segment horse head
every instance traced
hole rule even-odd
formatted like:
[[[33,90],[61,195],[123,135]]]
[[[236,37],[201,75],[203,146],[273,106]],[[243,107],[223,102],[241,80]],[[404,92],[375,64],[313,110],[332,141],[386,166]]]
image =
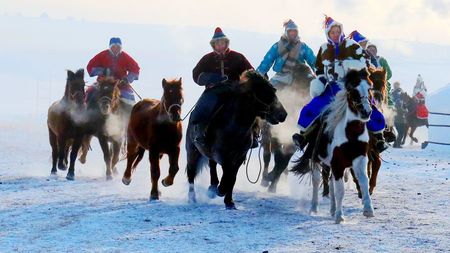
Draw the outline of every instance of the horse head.
[[[379,68],[375,69],[370,67],[369,72],[370,73],[369,78],[373,85],[372,93],[374,98],[377,102],[381,103],[386,101],[386,81],[387,83],[386,76],[386,72],[383,68]]]
[[[371,82],[368,78],[368,73],[366,69],[358,70],[350,70],[347,74],[344,80],[347,93],[347,100],[350,110],[357,115],[364,121],[368,121],[372,112],[371,102],[369,101],[370,97],[369,91],[371,88]]]
[[[67,70],[67,79],[64,97],[68,100],[68,101],[73,102],[78,105],[84,105],[85,93],[84,69],[79,69],[78,71],[74,72],[70,70]]]
[[[241,77],[241,83],[240,87],[245,92],[249,92],[255,100],[257,116],[258,116],[272,124],[277,124],[285,121],[287,114],[286,110],[278,99],[276,95],[276,89],[262,76],[255,71],[245,71]]]
[[[168,81],[165,79],[162,80],[162,86],[164,91],[163,95],[163,99],[161,101],[163,107],[165,111],[168,115],[171,121],[176,122],[181,121],[181,107],[184,101],[183,95],[182,82],[182,78],[176,80]]]
[[[120,102],[120,91],[118,87],[120,80],[117,80],[111,77],[107,77],[100,81],[99,80],[97,95],[96,93],[98,108],[99,106],[100,111],[103,115],[107,115],[117,110]]]

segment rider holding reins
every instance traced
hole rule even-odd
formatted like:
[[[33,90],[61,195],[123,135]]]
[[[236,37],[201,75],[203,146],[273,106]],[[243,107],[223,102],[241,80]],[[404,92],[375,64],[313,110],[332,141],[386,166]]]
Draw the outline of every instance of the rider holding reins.
[[[87,66],[87,71],[91,77],[97,76],[97,81],[101,81],[106,76],[112,76],[120,81],[119,87],[121,94],[121,101],[131,106],[135,104],[135,98],[132,89],[130,85],[134,80],[138,80],[140,68],[137,62],[130,56],[122,50],[122,43],[120,38],[114,37],[110,39],[109,48],[95,55],[89,62]],[[86,92],[88,100],[95,87],[95,85],[89,88]]]
[[[360,70],[367,68],[368,64],[361,46],[353,40],[345,37],[342,24],[334,20],[330,17],[326,17],[324,25],[327,42],[321,46],[316,58],[316,73],[317,77],[311,82],[310,90],[310,94],[313,99],[305,106],[301,110],[298,124],[300,128],[300,134],[294,134],[293,139],[297,146],[302,149],[310,142],[314,139],[320,124],[319,118],[325,108],[332,100],[338,91],[342,89],[341,84],[347,72],[352,69]],[[377,140],[377,148],[381,151],[385,150],[387,146],[382,135],[385,125],[384,116],[374,107],[370,120],[367,125],[369,131],[373,132]],[[308,145],[307,149],[301,160],[301,164],[306,165],[313,152],[312,145]]]

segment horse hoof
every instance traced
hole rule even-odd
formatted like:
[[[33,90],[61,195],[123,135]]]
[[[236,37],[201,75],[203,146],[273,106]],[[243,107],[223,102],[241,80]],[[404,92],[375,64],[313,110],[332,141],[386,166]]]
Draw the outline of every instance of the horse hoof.
[[[364,216],[369,218],[374,217],[374,212],[371,210],[367,210],[363,211],[363,214]]]
[[[217,185],[210,185],[208,189],[208,190],[207,194],[210,199],[212,199],[216,197],[217,197],[218,193],[218,189]]]
[[[192,204],[197,203],[195,193],[189,193],[188,202],[188,203]]]
[[[358,198],[361,199],[362,199],[362,193],[358,192]]]
[[[269,193],[276,193],[276,186],[273,186],[273,182],[269,187],[268,190]]]
[[[217,196],[222,197],[223,197],[227,194],[226,193],[219,185],[217,192]]]
[[[113,179],[113,176],[111,175],[106,175],[106,180],[109,181]]]
[[[67,166],[63,164],[59,164],[58,167],[58,169],[63,171],[67,170]]]
[[[229,203],[225,204],[226,208],[226,210],[237,210],[236,206],[235,206],[234,202]]]
[[[122,177],[122,183],[125,185],[129,185],[131,182],[132,181],[131,178]]]
[[[171,182],[166,178],[161,181],[161,182],[164,187],[167,187],[173,185],[173,181]]]
[[[310,210],[310,214],[317,214],[318,212],[318,206],[317,205],[313,205]]]
[[[261,181],[261,186],[266,187],[268,187],[270,184],[270,182],[265,178],[264,177]]]
[[[159,200],[159,194],[153,195],[155,194],[151,194],[149,200],[151,202]]]
[[[86,162],[86,158],[84,158],[80,157],[79,160],[79,161],[81,164],[85,164]]]
[[[75,179],[75,177],[73,173],[69,173],[66,175],[66,179],[70,181],[74,181]]]
[[[56,176],[57,175],[57,171],[56,170],[52,170],[51,172],[51,176]]]
[[[343,216],[339,215],[340,216],[336,216],[335,220],[335,224],[339,224],[343,222],[345,221],[343,220],[345,220]]]

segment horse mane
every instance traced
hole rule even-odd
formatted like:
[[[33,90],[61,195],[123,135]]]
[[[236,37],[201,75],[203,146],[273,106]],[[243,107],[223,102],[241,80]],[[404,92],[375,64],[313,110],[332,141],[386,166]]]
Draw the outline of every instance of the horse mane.
[[[373,85],[373,90],[380,92],[382,95],[384,100],[388,99],[387,98],[386,93],[386,83],[387,85],[386,78],[386,72],[384,69],[380,68],[370,68],[369,70],[370,76],[369,74],[369,78]]]
[[[98,83],[101,91],[101,87],[106,85],[111,86],[114,88],[111,99],[113,101],[112,104],[112,111],[116,111],[118,109],[120,100],[120,90],[118,86],[117,85],[118,80],[117,80],[113,77],[108,77],[110,76],[106,77]],[[97,96],[99,92],[100,91],[97,91]]]
[[[339,123],[345,116],[346,111],[348,107],[347,93],[347,89],[343,89],[337,93],[333,101],[325,108],[325,112],[329,113],[325,120],[326,124],[325,132],[328,136],[332,136],[335,129]]]

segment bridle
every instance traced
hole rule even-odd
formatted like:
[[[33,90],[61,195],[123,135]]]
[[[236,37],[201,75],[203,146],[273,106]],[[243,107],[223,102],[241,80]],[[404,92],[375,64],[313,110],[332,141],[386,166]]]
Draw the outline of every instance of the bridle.
[[[253,97],[259,104],[263,106],[264,110],[261,111],[262,114],[267,115],[269,114],[271,109],[273,106],[277,101],[275,100],[273,101],[269,104],[265,102],[259,98],[258,98],[254,92],[252,92],[253,96]]]

